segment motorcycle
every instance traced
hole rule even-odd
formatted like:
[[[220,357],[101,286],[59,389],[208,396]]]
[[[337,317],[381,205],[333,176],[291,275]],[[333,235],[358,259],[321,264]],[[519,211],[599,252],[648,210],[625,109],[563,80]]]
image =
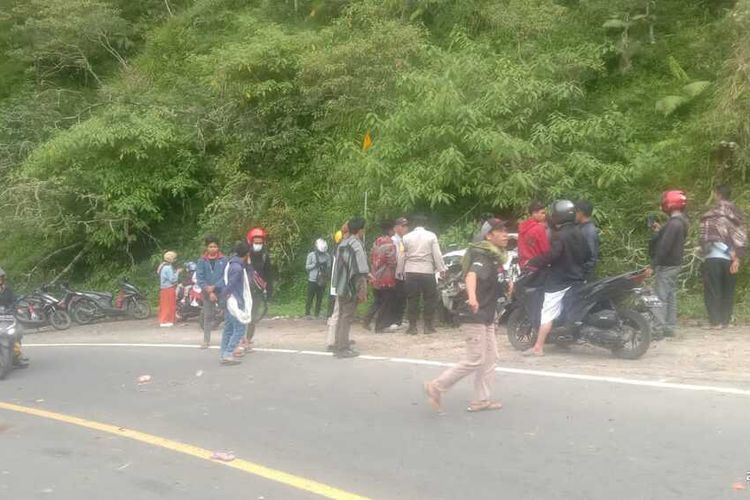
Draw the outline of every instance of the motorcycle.
[[[49,324],[58,330],[67,330],[71,325],[71,317],[65,309],[65,304],[50,294],[46,285],[35,290],[30,294],[19,297],[17,301],[14,315],[18,323],[30,327],[39,328]]]
[[[439,279],[438,285],[441,309],[441,319],[447,324],[455,324],[465,306],[468,297],[465,287],[462,264],[466,249],[461,249],[448,252],[443,255],[447,270],[443,278]],[[504,317],[506,308],[510,302],[509,290],[520,274],[517,252],[514,247],[517,240],[517,234],[509,233],[509,247],[506,260],[502,263],[498,277],[498,285],[501,289],[501,293],[498,299],[497,308],[497,318]]]
[[[136,286],[130,283],[127,279],[122,279],[117,295],[111,293],[90,291],[80,292],[75,292],[77,297],[71,306],[71,314],[78,324],[89,324],[98,319],[114,317],[129,317],[140,320],[148,318],[151,313],[151,307],[145,297]]]
[[[565,346],[586,343],[608,349],[616,356],[625,359],[638,359],[646,353],[652,340],[652,324],[647,317],[659,304],[658,298],[648,295],[640,286],[648,275],[644,269],[584,284],[569,291],[564,298],[563,313],[555,322],[547,342]],[[521,351],[531,348],[536,341],[537,334],[530,319],[533,315],[530,305],[535,304],[534,295],[539,292],[538,288],[525,285],[533,280],[534,273],[521,277],[515,288],[512,301],[501,319],[507,325],[507,335],[512,347]]]
[[[3,380],[14,367],[24,367],[27,365],[19,363],[17,359],[20,354],[20,349],[21,333],[14,315],[3,306],[0,306],[0,380]]]
[[[176,298],[177,302],[176,313],[176,319],[179,321],[186,321],[192,318],[201,317],[202,307],[202,289],[197,285],[196,266],[194,262],[185,262],[186,276],[184,281],[177,284],[176,291]]]

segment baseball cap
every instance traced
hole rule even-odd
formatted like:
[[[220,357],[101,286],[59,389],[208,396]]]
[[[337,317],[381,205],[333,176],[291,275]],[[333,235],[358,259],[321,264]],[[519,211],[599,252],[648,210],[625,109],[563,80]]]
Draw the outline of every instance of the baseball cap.
[[[500,230],[507,231],[507,227],[505,221],[497,218],[492,218],[484,222],[480,230],[480,235],[483,240],[490,232],[494,230]]]
[[[396,219],[394,225],[398,226],[399,225],[408,225],[409,222],[407,218],[403,217],[399,217],[401,218]]]

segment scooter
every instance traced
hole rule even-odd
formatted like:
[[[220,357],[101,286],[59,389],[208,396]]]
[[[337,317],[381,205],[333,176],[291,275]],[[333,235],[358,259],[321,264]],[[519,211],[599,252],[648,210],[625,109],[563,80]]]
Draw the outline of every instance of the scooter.
[[[586,343],[609,349],[615,356],[626,359],[638,359],[647,352],[652,338],[652,326],[643,309],[649,311],[659,307],[658,298],[652,297],[640,287],[647,275],[645,269],[598,280],[572,288],[566,293],[563,304],[563,313],[555,322],[547,342],[565,346]],[[538,291],[538,287],[526,285],[534,282],[534,273],[521,277],[515,288],[512,302],[508,307],[502,321],[507,321],[507,335],[512,347],[522,351],[532,347],[536,341],[537,334],[531,320],[538,303],[534,298]]]
[[[186,262],[184,267],[187,271],[185,281],[177,284],[176,291],[176,298],[177,302],[176,313],[176,319],[179,321],[186,321],[192,318],[200,317],[202,310],[202,299],[201,288],[197,285],[196,266],[195,262]]]
[[[99,319],[114,317],[130,317],[136,319],[147,319],[151,313],[151,307],[145,297],[136,286],[130,283],[127,279],[123,279],[120,284],[119,292],[115,295],[105,292],[77,292],[78,296],[71,306],[71,313],[76,322],[80,324],[88,324]]]
[[[27,361],[20,360],[20,342],[22,336],[15,317],[12,313],[12,310],[7,310],[4,306],[0,306],[0,380],[3,380],[14,367],[27,367]]]
[[[51,324],[56,330],[67,330],[71,325],[71,317],[65,309],[65,305],[61,301],[50,294],[46,285],[35,290],[30,294],[22,296],[16,301],[15,318],[19,323],[27,327],[38,328]]]

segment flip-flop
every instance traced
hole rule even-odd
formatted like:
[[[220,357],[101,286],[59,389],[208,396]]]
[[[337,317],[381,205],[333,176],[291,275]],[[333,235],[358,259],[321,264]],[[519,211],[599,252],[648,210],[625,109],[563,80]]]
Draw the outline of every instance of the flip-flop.
[[[503,406],[501,403],[497,402],[488,401],[484,402],[478,404],[472,403],[467,407],[466,412],[476,412],[494,410],[500,410]]]
[[[543,357],[545,353],[539,353],[535,351],[532,349],[528,349],[526,350],[521,352],[521,355],[525,357]]]

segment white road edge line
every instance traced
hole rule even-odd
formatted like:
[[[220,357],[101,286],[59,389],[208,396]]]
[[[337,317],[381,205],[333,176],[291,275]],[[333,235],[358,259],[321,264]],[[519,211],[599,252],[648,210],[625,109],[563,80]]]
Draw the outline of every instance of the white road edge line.
[[[648,380],[630,379],[621,377],[592,375],[505,367],[496,367],[497,372],[522,375],[528,375],[553,378],[598,382],[606,382],[615,384],[668,389],[685,390],[746,396],[750,396],[750,390],[732,387],[689,384],[666,382],[667,379],[655,380]],[[23,344],[28,348],[41,347],[137,347],[182,348],[199,349],[200,346],[191,344],[160,344],[138,343],[47,343],[35,344]],[[454,363],[408,358],[386,357],[363,355],[360,359],[419,365],[448,367]],[[255,351],[263,352],[310,355],[321,356],[331,356],[330,352],[299,350],[264,348],[256,348]],[[218,346],[211,346],[210,349],[218,349]]]

